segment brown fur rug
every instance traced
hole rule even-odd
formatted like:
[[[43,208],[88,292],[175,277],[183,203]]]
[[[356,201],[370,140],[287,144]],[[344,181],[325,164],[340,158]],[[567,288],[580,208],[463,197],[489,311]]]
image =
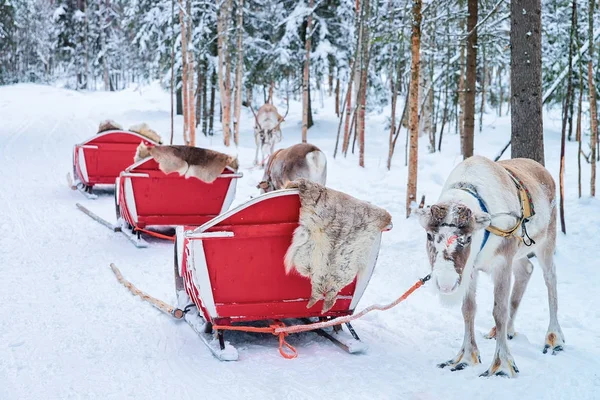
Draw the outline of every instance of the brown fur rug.
[[[228,166],[237,171],[239,166],[237,158],[226,154],[207,149],[187,146],[174,145],[156,146],[148,147],[142,142],[138,147],[134,160],[134,163],[151,156],[158,162],[160,170],[167,174],[174,172],[178,172],[180,176],[185,175],[186,178],[193,177],[208,183],[215,181],[225,168]]]
[[[112,120],[106,120],[100,122],[99,127],[97,133],[100,133],[112,130],[121,130],[123,129],[121,125]]]
[[[300,192],[301,205],[299,227],[295,230],[292,243],[286,254],[284,262],[287,274],[294,269],[301,275],[310,278],[312,287],[311,297],[307,306],[309,309],[325,295],[322,312],[330,310],[336,302],[338,292],[352,282],[356,276],[365,270],[368,265],[373,245],[378,236],[391,222],[391,216],[386,210],[302,178],[287,184],[285,188],[297,188]]]

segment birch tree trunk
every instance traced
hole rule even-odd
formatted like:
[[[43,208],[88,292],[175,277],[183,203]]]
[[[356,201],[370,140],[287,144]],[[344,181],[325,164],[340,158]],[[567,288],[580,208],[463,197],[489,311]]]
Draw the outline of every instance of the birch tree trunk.
[[[190,145],[191,146],[195,147],[195,133],[196,129],[195,114],[195,77],[194,56],[192,38],[192,20],[191,18],[192,12],[191,8],[192,0],[186,0],[186,20],[187,38],[190,42],[192,49],[187,51],[188,61],[188,114],[187,113],[188,122]]]
[[[511,53],[511,88],[516,89],[511,91],[511,158],[530,158],[544,165],[543,121],[542,116],[542,86],[541,63],[541,0],[512,0],[510,4],[511,10],[511,29],[510,33]]]
[[[179,17],[181,29],[181,40],[182,62],[182,79],[181,83],[182,97],[182,105],[184,128],[183,134],[184,144],[189,145],[189,141],[188,110],[189,101],[188,92],[189,87],[188,82],[188,69],[187,46],[187,31],[185,22],[184,7],[183,0],[179,0]]]
[[[467,55],[466,76],[466,81],[464,99],[465,103],[464,118],[464,130],[462,138],[462,149],[463,159],[467,159],[473,155],[474,141],[475,100],[476,92],[477,45],[477,29],[476,29],[478,17],[478,0],[468,0],[467,32],[471,33],[467,39],[466,51]]]
[[[422,0],[414,0],[412,7],[412,15],[413,19],[412,24],[411,75],[409,100],[410,104],[409,119],[410,140],[406,206],[406,216],[409,217],[411,212],[411,204],[416,201],[417,185],[418,149],[418,120],[419,98],[418,100],[419,84],[420,47],[421,29],[421,24],[422,16],[421,14]]]
[[[243,72],[243,10],[244,0],[238,0],[237,7],[237,58],[235,78],[235,89],[234,112],[234,142],[236,146],[239,144],[239,138],[240,122],[242,99],[242,92],[243,88],[242,84]]]
[[[213,68],[211,79],[211,97],[209,115],[209,123],[208,132],[209,136],[213,136],[214,132],[214,126],[215,106],[216,92],[217,80],[218,80],[216,71]]]
[[[598,137],[597,116],[597,109],[596,92],[593,71],[594,47],[593,13],[594,15],[594,0],[589,0],[589,9],[588,13],[590,46],[589,49],[588,74],[589,101],[590,103],[590,126],[591,132],[590,143],[591,151],[590,155],[591,169],[590,192],[591,196],[595,197],[596,165],[596,149]]]
[[[369,30],[370,8],[370,4],[369,0],[363,0],[362,5],[363,9],[361,25],[362,29],[362,42],[361,57],[360,86],[358,95],[358,100],[357,133],[359,144],[359,166],[364,167],[365,135],[365,115],[367,92],[367,81],[369,58]]]
[[[307,131],[309,127],[309,100],[309,87],[310,83],[309,81],[310,77],[309,73],[310,63],[311,41],[312,31],[311,33],[312,25],[312,10],[308,16],[307,21],[305,37],[305,58],[303,74],[303,103],[302,126],[302,142],[307,143]],[[309,4],[308,7],[312,9],[314,2],[314,0],[309,0]]]

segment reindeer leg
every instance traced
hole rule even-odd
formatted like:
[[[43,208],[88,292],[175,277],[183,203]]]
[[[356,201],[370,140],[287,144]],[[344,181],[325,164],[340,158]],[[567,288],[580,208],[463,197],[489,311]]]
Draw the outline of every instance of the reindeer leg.
[[[556,354],[558,351],[562,351],[565,342],[563,334],[558,321],[557,314],[558,305],[557,302],[557,289],[556,270],[553,258],[554,248],[554,243],[549,243],[541,247],[538,256],[543,273],[548,292],[550,320],[543,351],[544,354],[548,352],[548,349],[552,349],[552,354]]]
[[[494,302],[493,315],[496,325],[496,349],[492,364],[487,371],[480,375],[484,377],[495,375],[502,376],[514,377],[519,371],[516,365],[508,347],[507,337],[508,319],[508,303],[510,290],[511,272],[511,257],[506,258],[502,257],[502,262],[495,265],[493,269],[494,293]]]
[[[258,165],[258,160],[259,148],[259,144],[258,137],[255,131],[255,139],[256,149],[255,156],[254,165]]]
[[[514,282],[510,302],[510,306],[509,321],[507,331],[507,338],[512,340],[515,335],[514,323],[518,309],[534,268],[532,264],[527,257],[522,258],[513,262],[513,268]],[[496,338],[496,329],[494,326],[485,337],[488,339],[492,339]]]
[[[515,335],[514,323],[520,303],[533,271],[533,265],[527,257],[522,258],[513,262],[513,268],[514,282],[510,302],[510,316],[507,331],[508,339],[512,339]]]
[[[479,352],[475,339],[474,326],[474,322],[476,311],[476,298],[477,272],[474,272],[468,287],[467,292],[462,305],[462,310],[465,327],[463,344],[456,357],[438,365],[438,367],[443,368],[450,366],[452,371],[462,370],[467,367],[481,363]]]

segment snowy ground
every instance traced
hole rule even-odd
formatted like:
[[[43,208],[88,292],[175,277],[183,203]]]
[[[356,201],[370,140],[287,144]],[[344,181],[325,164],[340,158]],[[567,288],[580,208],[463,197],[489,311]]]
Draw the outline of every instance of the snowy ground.
[[[480,278],[476,327],[483,365],[460,372],[437,369],[435,364],[453,357],[461,345],[463,328],[460,310],[442,307],[430,288],[421,289],[401,305],[386,313],[372,313],[353,325],[370,348],[366,354],[349,355],[312,332],[289,337],[289,342],[299,350],[299,358],[289,361],[279,356],[275,337],[268,335],[232,334],[228,337],[240,350],[240,361],[231,363],[216,361],[186,324],[175,322],[128,293],[115,279],[108,264],[115,261],[126,278],[153,295],[174,304],[171,243],[153,241],[150,249],[136,249],[126,240],[85,216],[73,206],[78,201],[114,220],[111,193],[91,202],[66,187],[65,174],[71,170],[71,146],[92,136],[100,119],[111,118],[127,126],[144,120],[166,137],[169,130],[169,97],[155,86],[117,93],[84,93],[33,85],[0,87],[0,230],[0,303],[0,399],[202,399],[215,396],[226,399],[306,399],[339,397],[353,399],[458,399],[469,398],[594,399],[600,389],[600,299],[597,288],[600,277],[600,252],[597,243],[600,201],[588,197],[589,167],[584,173],[584,198],[577,199],[576,143],[568,143],[566,200],[568,236],[559,235],[557,255],[560,322],[567,341],[565,351],[556,356],[541,354],[548,322],[547,294],[540,270],[537,266],[524,298],[516,325],[518,335],[509,343],[521,373],[516,380],[478,378],[491,362],[495,343],[482,338],[493,324],[491,282],[485,277]],[[385,170],[387,132],[382,128],[387,115],[374,113],[368,119],[366,169],[359,169],[356,157],[332,159],[337,121],[327,98],[324,110],[317,107],[316,124],[309,132],[309,139],[327,154],[329,165],[328,185],[386,208],[394,217],[394,229],[384,235],[377,268],[359,307],[392,301],[427,272],[424,233],[414,219],[404,219],[406,173],[402,144],[398,147],[392,171]],[[425,138],[421,143],[418,193],[427,195],[428,204],[435,200],[450,169],[460,161],[457,135],[445,135],[442,154],[427,154]],[[239,183],[235,206],[254,194],[263,171],[250,169],[254,154],[250,112],[243,112],[242,146],[226,150],[239,155],[245,176]],[[509,139],[509,118],[489,114],[475,139],[476,153],[493,157]],[[557,179],[560,127],[558,118],[545,117],[546,165]],[[283,147],[300,141],[300,107],[295,102],[283,128]],[[223,150],[220,136],[200,139],[199,145]],[[178,118],[175,132],[182,132]]]

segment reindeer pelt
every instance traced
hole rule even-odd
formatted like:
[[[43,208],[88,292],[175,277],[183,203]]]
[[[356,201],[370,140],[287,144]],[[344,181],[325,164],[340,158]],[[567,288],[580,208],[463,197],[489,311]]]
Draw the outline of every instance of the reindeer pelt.
[[[285,256],[284,263],[287,275],[295,269],[300,275],[310,278],[312,287],[311,296],[306,308],[311,308],[325,295],[322,313],[326,312],[334,306],[339,291],[352,282],[356,276],[364,271],[368,265],[374,242],[380,234],[391,222],[391,216],[386,210],[302,178],[286,184],[286,188],[297,188],[300,193],[301,206],[299,224],[294,233],[292,243]]]
[[[123,129],[121,125],[114,121],[109,119],[103,121],[101,121],[99,125],[99,127],[97,133],[100,133],[112,130],[121,130]]]
[[[134,125],[129,128],[130,131],[137,133],[141,135],[158,144],[162,144],[162,140],[159,134],[148,126],[146,123],[139,123],[141,124]]]
[[[207,149],[187,146],[172,145],[158,146],[148,146],[141,142],[137,149],[134,161],[137,162],[143,159],[151,156],[159,165],[159,169],[166,174],[177,172],[180,176],[193,177],[205,182],[210,183],[214,182],[227,166],[236,171],[239,167],[238,158],[233,156]]]

